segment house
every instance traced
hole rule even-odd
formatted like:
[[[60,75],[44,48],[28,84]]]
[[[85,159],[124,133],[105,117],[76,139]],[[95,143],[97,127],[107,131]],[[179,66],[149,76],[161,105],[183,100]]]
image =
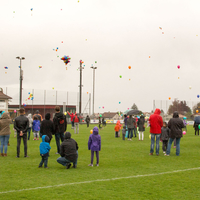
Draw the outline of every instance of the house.
[[[0,111],[8,111],[8,105],[9,99],[13,99],[11,97],[6,95],[6,94],[3,93],[3,89],[1,87],[0,89]]]
[[[119,120],[123,118],[116,112],[105,112],[102,114],[102,118],[104,118],[104,120]]]

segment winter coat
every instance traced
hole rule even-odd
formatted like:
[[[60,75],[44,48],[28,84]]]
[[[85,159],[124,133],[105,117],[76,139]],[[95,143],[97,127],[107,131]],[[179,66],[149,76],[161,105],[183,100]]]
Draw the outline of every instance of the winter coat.
[[[127,128],[132,129],[136,126],[134,125],[135,123],[135,119],[131,117],[130,116],[127,120]]]
[[[59,112],[60,113],[55,113],[55,115],[53,119],[54,129],[54,134],[60,133],[64,133],[65,132],[67,128],[67,124],[66,117],[63,113]]]
[[[122,134],[123,135],[125,135],[127,130],[125,125],[124,127],[123,125]]]
[[[196,116],[194,119],[194,124],[200,124],[200,116]]]
[[[169,140],[169,133],[170,131],[168,127],[162,127],[161,130],[161,140]]]
[[[10,129],[10,125],[12,122],[12,121],[9,115],[7,114],[9,113],[4,112],[0,119],[0,136],[10,135],[11,133]]]
[[[33,121],[32,116],[32,114],[28,114],[27,119],[28,117],[29,123],[29,128],[33,127],[32,126]]]
[[[80,121],[80,119],[76,114],[73,119],[74,124],[75,123],[79,123]]]
[[[118,123],[117,123],[114,128],[114,129],[117,133],[120,129],[120,127]]]
[[[154,114],[151,115],[149,119],[150,127],[150,133],[157,134],[161,134],[161,129],[163,125],[163,120],[161,116],[160,115],[161,112],[160,109],[157,108],[154,113]]]
[[[49,156],[49,151],[51,148],[49,144],[50,139],[49,138],[47,135],[43,135],[42,138],[42,142],[40,144],[40,148],[39,146],[40,151],[40,155],[43,156]]]
[[[72,162],[75,162],[76,161],[78,156],[77,154],[78,146],[77,142],[73,139],[71,138],[71,134],[70,132],[66,132],[64,138],[64,140],[61,145],[61,151],[60,155],[63,157],[64,157],[68,160]]]
[[[173,118],[170,119],[168,123],[168,126],[170,130],[169,137],[173,139],[176,138],[181,138],[182,136],[182,128],[184,128],[185,127],[183,122],[179,117],[177,110],[175,113],[174,111]]]
[[[68,113],[71,119],[71,122],[73,122],[73,119],[75,115],[73,114],[75,113],[70,114],[68,111]]]
[[[90,118],[91,117],[87,116],[85,121],[88,123],[90,122]]]
[[[88,142],[88,150],[95,151],[100,151],[101,149],[101,137],[98,133],[98,129],[96,126],[93,128],[93,132],[94,133],[90,134]]]
[[[52,137],[52,134],[54,134],[54,128],[53,123],[50,119],[50,113],[47,113],[45,116],[45,121],[44,119],[41,123],[41,125],[40,129],[41,135],[47,135],[51,141]]]
[[[145,126],[144,128],[145,124],[145,121],[144,116],[142,116],[138,119],[137,124],[138,128],[139,126],[139,131],[143,131],[141,132],[145,131]]]
[[[128,117],[125,117],[124,120],[124,124],[127,125],[127,123]]]
[[[17,134],[21,133],[19,132],[22,131],[23,133],[27,133],[27,131],[29,127],[29,122],[28,118],[23,115],[19,115],[21,116],[15,118],[14,125],[14,129],[18,130],[17,131]]]
[[[38,131],[36,132],[40,131],[40,121],[38,120],[34,120],[33,123],[32,127],[32,131]]]

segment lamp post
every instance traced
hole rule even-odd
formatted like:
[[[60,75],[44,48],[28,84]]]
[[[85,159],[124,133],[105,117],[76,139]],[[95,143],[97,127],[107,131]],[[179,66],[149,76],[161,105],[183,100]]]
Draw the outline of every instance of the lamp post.
[[[93,64],[90,68],[94,69],[93,70],[93,117],[94,115],[94,100],[95,86],[95,69],[97,69],[97,67],[93,67]]]
[[[83,87],[82,82],[82,69],[84,69],[84,67],[82,67],[82,65],[83,61],[81,59],[80,61],[80,69],[79,67],[80,71],[80,84],[79,88],[80,86],[79,90],[80,88],[79,93],[79,116],[81,114],[81,110],[82,100],[82,85]]]
[[[23,76],[23,72],[21,68],[22,68],[21,65],[21,60],[24,60],[26,58],[24,57],[19,57],[19,56],[15,58],[20,60],[20,67],[19,65],[20,69],[20,89],[19,102],[19,110],[21,108],[22,102],[22,84]]]

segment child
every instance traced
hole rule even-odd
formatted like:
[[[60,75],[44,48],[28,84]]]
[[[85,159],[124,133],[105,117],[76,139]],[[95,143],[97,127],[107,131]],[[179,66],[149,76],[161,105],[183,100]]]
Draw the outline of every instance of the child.
[[[101,118],[99,116],[99,128],[101,131],[102,126],[101,122]]]
[[[37,140],[39,140],[39,136],[40,126],[40,122],[36,116],[34,116],[34,119],[32,129],[34,137],[33,141],[34,139],[35,141],[37,137]]]
[[[163,147],[163,153],[166,153],[168,141],[169,139],[169,128],[167,127],[167,123],[165,122],[164,121],[163,126],[161,129],[161,139],[163,143],[162,149]]]
[[[120,131],[122,128],[121,129],[122,123],[121,125],[120,120],[117,121],[117,122],[119,126],[118,137],[120,137]]]
[[[43,135],[42,138],[42,142],[40,144],[40,154],[42,158],[42,159],[39,165],[39,168],[42,167],[42,166],[44,162],[44,168],[48,168],[47,166],[49,154],[49,151],[51,148],[49,144],[50,140],[48,136],[47,135]]]
[[[138,128],[139,138],[139,142],[141,139],[141,135],[142,137],[142,142],[144,138],[145,124],[145,120],[143,114],[142,114],[138,120],[137,122]]]
[[[115,137],[118,137],[118,133],[120,129],[120,127],[118,123],[117,122],[114,128],[115,132]]]
[[[94,167],[93,166],[94,151],[95,153],[96,151],[96,157],[97,163],[96,161],[96,166],[99,166],[99,152],[101,149],[101,137],[98,133],[99,131],[98,132],[98,127],[95,126],[93,129],[93,133],[91,134],[90,134],[88,142],[88,150],[91,150],[91,162],[88,166]]]
[[[126,126],[124,124],[122,131],[122,139],[125,140],[126,130],[127,132]]]

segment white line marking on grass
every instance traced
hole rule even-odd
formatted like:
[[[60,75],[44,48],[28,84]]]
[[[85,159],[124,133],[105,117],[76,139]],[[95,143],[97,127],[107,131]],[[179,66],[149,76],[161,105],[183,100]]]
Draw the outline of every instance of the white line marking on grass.
[[[179,170],[172,171],[166,172],[157,173],[153,174],[135,175],[134,176],[122,177],[106,179],[100,179],[88,181],[78,182],[71,183],[67,183],[63,184],[55,185],[40,187],[30,188],[18,190],[9,190],[11,191],[0,192],[0,194],[12,193],[19,192],[34,190],[50,188],[59,187],[70,185],[87,184],[87,183],[100,182],[111,181],[123,179],[137,178],[142,177],[156,176],[159,175],[169,174],[181,172],[196,170],[200,170],[200,167],[197,168],[194,168]]]

